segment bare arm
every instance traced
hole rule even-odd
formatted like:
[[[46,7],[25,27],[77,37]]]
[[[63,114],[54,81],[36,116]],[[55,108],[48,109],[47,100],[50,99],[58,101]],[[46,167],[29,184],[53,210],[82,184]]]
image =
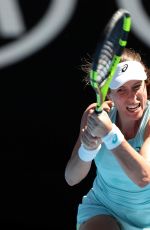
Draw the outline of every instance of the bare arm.
[[[78,183],[87,176],[88,173],[91,167],[91,162],[85,162],[80,159],[78,155],[78,150],[81,144],[80,139],[80,135],[75,145],[70,158],[66,166],[65,173],[65,179],[70,186],[72,186]]]
[[[143,145],[139,154],[134,150],[126,140],[123,141],[120,146],[119,146],[113,150],[112,151],[115,156],[118,160],[122,166],[124,170],[130,179],[139,186],[142,187],[143,187],[150,183],[150,162],[148,159],[148,154],[150,155],[150,152],[148,153],[148,149],[150,149],[150,136],[148,139],[147,137]]]
[[[79,148],[81,145],[81,139],[85,141],[83,142],[86,143],[86,146],[89,146],[94,149],[95,147],[96,149],[99,144],[99,142],[98,141],[96,145],[95,142],[95,138],[91,136],[92,135],[88,133],[87,126],[87,118],[91,110],[95,110],[94,109],[96,105],[97,104],[93,103],[87,108],[82,117],[80,128],[80,133],[77,141],[74,147],[70,158],[66,166],[65,171],[65,178],[67,182],[70,186],[72,186],[78,183],[86,177],[91,167],[91,165],[92,161],[87,162],[83,161],[79,158],[78,152]]]
[[[144,143],[139,153],[124,139],[120,145],[112,150],[111,149],[112,152],[120,163],[125,172],[132,181],[138,185],[138,186],[143,187],[150,183],[150,120],[147,124],[146,131],[145,129]],[[90,120],[89,118],[89,122],[91,130],[90,130],[93,135],[96,135],[102,137],[108,134],[112,128],[112,124],[107,114],[103,113],[98,117],[94,114],[92,114]]]

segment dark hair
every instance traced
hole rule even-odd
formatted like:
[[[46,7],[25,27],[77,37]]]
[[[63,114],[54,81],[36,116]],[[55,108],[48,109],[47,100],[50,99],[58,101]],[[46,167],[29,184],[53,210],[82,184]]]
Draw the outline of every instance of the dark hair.
[[[142,62],[142,58],[140,53],[131,48],[125,48],[121,56],[121,58],[120,62],[129,61],[137,61],[141,63],[142,64],[147,75],[147,80],[145,81],[147,89],[148,98],[150,99],[150,68],[148,68],[148,67],[144,62],[143,60]],[[84,62],[81,66],[82,71],[86,73],[86,75],[84,79],[84,80],[87,84],[91,83],[89,81],[89,73],[91,68],[92,58],[91,60],[89,56],[87,60],[86,58],[83,60]]]

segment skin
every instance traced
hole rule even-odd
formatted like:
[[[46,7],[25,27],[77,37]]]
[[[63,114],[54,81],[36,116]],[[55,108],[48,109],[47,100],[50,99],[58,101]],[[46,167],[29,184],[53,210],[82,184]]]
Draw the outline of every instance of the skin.
[[[148,122],[145,130],[144,137],[144,143],[140,150],[139,154],[128,144],[127,140],[134,137],[139,127],[142,116],[146,106],[147,96],[146,86],[144,81],[139,81],[134,80],[129,81],[122,86],[115,90],[110,90],[109,96],[115,105],[118,111],[117,122],[116,124],[123,134],[125,138],[121,144],[116,148],[112,150],[112,152],[121,165],[123,169],[130,179],[136,184],[140,187],[144,187],[150,183],[150,119]],[[101,142],[101,138],[106,135],[111,131],[112,127],[112,123],[107,113],[104,110],[99,116],[94,112],[95,104],[91,104],[86,110],[83,115],[81,122],[80,133],[77,141],[73,149],[72,154],[67,164],[65,171],[65,177],[68,184],[72,186],[80,182],[88,173],[91,167],[91,162],[85,162],[81,160],[78,155],[78,150],[82,142],[86,149],[96,149]],[[112,223],[111,227],[107,225],[107,221],[113,217],[105,216],[98,216],[94,221],[91,219],[86,222],[86,224],[82,224],[79,229],[82,230],[93,230],[104,229],[108,230],[111,229],[117,230],[119,229],[114,219],[111,219]],[[103,104],[104,108],[108,109],[109,105]]]
[[[114,102],[119,114],[118,119],[118,126],[127,137],[127,139],[133,138],[132,137],[137,131],[138,126],[139,128],[139,123],[145,109],[147,97],[146,87],[144,82],[142,81],[129,81],[118,89],[117,90],[113,90],[110,94],[110,96]],[[132,135],[131,130],[133,130],[133,134]],[[130,129],[127,128],[131,127],[130,128]],[[127,132],[130,131],[130,133]]]

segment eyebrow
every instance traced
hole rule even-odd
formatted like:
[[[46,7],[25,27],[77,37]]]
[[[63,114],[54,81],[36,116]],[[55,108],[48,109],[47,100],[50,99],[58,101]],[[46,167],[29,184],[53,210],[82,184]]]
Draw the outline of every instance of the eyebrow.
[[[139,81],[133,84],[133,87],[137,85],[141,85],[143,81],[141,80],[139,80]]]
[[[130,86],[133,87],[134,87],[138,85],[141,85],[143,81],[142,80],[138,80],[138,82],[134,83],[132,83],[134,84]],[[120,89],[125,87],[127,87],[123,85],[118,88],[119,89]]]

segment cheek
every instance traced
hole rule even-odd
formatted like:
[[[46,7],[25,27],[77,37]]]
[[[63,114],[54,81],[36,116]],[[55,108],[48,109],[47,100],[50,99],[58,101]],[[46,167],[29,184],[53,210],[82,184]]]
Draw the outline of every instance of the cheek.
[[[125,111],[124,100],[122,99],[117,99],[115,100],[114,98],[114,104],[117,110],[120,111]]]
[[[114,94],[112,97],[113,99],[113,103],[114,101],[115,106],[117,109],[118,110],[125,111],[126,107],[126,96],[119,95],[117,94],[118,95]]]
[[[147,99],[147,91],[145,89],[144,92],[141,93],[140,91],[138,95],[137,93],[137,98],[138,98],[144,103],[146,103]]]
[[[112,100],[116,106],[116,108],[118,104],[120,106],[122,103],[123,105],[124,99],[124,98],[117,95],[113,95],[111,96]]]
[[[116,109],[121,111],[122,110],[123,111],[125,107],[124,106],[124,102],[121,100],[116,100],[114,103],[116,108],[118,108]]]

